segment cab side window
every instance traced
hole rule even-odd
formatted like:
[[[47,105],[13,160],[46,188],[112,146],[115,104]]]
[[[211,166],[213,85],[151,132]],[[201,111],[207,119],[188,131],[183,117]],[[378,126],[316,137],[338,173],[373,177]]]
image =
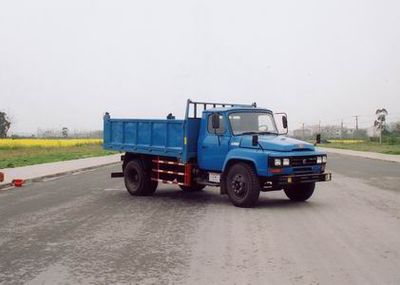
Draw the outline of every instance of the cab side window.
[[[225,133],[225,129],[224,120],[222,115],[219,115],[219,128],[214,130],[212,127],[212,115],[211,113],[208,117],[208,132],[211,134],[223,135]]]

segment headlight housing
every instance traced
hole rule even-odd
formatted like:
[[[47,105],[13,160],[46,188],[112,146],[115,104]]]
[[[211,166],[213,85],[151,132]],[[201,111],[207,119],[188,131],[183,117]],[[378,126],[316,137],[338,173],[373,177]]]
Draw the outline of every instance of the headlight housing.
[[[274,159],[274,166],[281,166],[282,164],[282,163],[281,159]]]
[[[285,158],[281,161],[283,162],[282,165],[285,166],[289,166],[290,164],[290,159],[289,158]]]
[[[322,163],[327,163],[327,156],[322,156]]]
[[[290,159],[288,158],[271,158],[270,162],[270,166],[277,167],[283,167],[290,166]]]
[[[321,156],[317,156],[317,164],[322,164],[322,157]]]

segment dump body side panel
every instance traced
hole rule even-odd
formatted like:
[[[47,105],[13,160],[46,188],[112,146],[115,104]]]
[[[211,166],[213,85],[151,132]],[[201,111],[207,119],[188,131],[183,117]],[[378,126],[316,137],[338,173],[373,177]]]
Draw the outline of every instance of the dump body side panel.
[[[103,137],[104,143],[103,147],[106,149],[119,151],[162,156],[174,157],[185,162],[192,156],[196,154],[192,151],[196,147],[191,145],[196,140],[192,137],[196,135],[191,127],[197,123],[188,123],[184,120],[155,120],[133,119],[111,119],[106,115],[104,118],[104,132]]]

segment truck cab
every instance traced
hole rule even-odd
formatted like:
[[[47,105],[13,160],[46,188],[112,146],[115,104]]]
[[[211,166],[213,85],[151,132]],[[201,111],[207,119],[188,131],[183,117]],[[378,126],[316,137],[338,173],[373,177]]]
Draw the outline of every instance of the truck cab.
[[[185,191],[201,191],[206,185],[219,186],[221,194],[227,194],[234,205],[241,207],[251,207],[255,205],[261,192],[283,190],[290,199],[296,201],[304,201],[310,198],[314,191],[315,183],[331,180],[331,174],[325,171],[327,154],[315,148],[313,144],[290,138],[286,136],[288,128],[286,114],[280,114],[281,120],[279,128],[272,110],[257,107],[255,103],[248,105],[224,103],[194,102],[188,99],[185,120],[168,119],[164,121],[156,120],[136,120],[122,121],[122,126],[116,123],[111,127],[111,118],[105,118],[104,145],[107,149],[122,149],[127,152],[123,157],[123,172],[112,175],[124,177],[128,191],[133,195],[154,193],[158,182],[177,184]],[[131,141],[120,142],[117,138],[116,144],[112,142],[114,137],[131,138]],[[135,161],[135,168],[127,167],[131,161]],[[120,119],[115,121],[121,123]]]
[[[262,143],[267,142],[279,135],[277,127],[272,112],[266,109],[254,108],[246,108],[232,107],[230,108],[218,108],[205,111],[203,113],[198,143],[198,162],[200,168],[219,171],[223,171],[227,162],[235,156],[239,155],[245,160],[250,162],[254,160],[255,156],[261,155],[256,150],[262,150]],[[256,136],[260,139],[256,145],[252,145],[253,136]],[[250,148],[252,152],[245,153]]]

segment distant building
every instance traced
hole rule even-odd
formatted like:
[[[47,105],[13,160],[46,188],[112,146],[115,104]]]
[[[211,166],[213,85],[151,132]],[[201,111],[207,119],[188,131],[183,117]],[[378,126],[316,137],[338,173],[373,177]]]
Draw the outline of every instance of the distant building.
[[[367,129],[367,133],[369,137],[379,137],[379,130],[376,129],[376,127],[372,126],[368,128]]]
[[[324,126],[326,127],[321,127],[321,135],[326,138],[333,138],[338,139],[342,137],[343,132],[340,126]]]
[[[297,138],[303,138],[301,139],[308,138],[312,137],[313,133],[311,129],[306,128],[304,129],[299,129],[293,130],[293,136]]]
[[[310,126],[306,126],[303,131],[303,129],[297,129],[293,131],[293,136],[297,138],[305,139],[310,138],[314,138],[317,134],[321,134],[322,137],[326,139],[339,139],[354,138],[357,134],[355,129],[351,128],[344,127],[332,125],[325,126],[313,125]],[[365,133],[367,130],[359,129],[358,133]]]

